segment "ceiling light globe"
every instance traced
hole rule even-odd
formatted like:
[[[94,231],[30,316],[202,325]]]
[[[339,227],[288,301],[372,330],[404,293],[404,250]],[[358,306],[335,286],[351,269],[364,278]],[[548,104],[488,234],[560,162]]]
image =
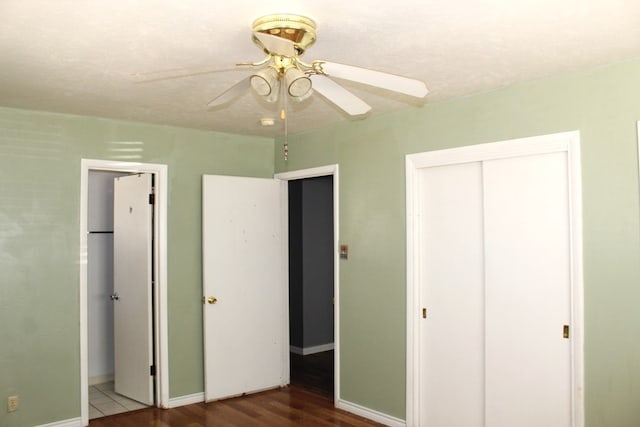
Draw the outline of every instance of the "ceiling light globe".
[[[269,95],[271,92],[271,88],[265,78],[261,76],[257,75],[253,75],[251,78],[251,85],[253,89],[258,95],[265,96]]]
[[[278,72],[274,68],[270,67],[258,72],[252,75],[250,79],[250,83],[253,89],[258,95],[262,96],[266,96],[270,95],[277,81],[278,76]]]
[[[293,97],[301,97],[305,95],[310,91],[312,87],[312,83],[309,77],[300,70],[292,67],[288,69],[285,73],[285,84],[287,88],[289,94]]]

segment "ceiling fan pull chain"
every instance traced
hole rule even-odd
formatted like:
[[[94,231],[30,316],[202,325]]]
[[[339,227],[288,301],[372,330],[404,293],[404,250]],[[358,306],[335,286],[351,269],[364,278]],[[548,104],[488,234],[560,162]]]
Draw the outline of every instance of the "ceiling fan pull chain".
[[[284,122],[284,135],[283,154],[284,162],[288,161],[288,128],[287,105],[287,96],[285,96],[285,85],[281,85],[283,105],[281,112],[281,118]]]

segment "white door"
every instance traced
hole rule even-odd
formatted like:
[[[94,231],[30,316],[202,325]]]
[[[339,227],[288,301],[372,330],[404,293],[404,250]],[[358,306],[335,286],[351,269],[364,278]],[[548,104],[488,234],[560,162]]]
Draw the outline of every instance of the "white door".
[[[563,337],[564,325],[570,326],[571,320],[570,235],[566,151],[483,162],[485,245],[486,411],[487,426],[505,427],[516,425],[520,427],[538,427],[542,426],[567,427],[571,426],[571,353],[570,340]]]
[[[543,426],[568,427],[572,426],[572,365],[570,340],[564,337],[565,327],[571,325],[571,241],[567,152],[554,152],[470,162],[468,155],[464,162],[426,167],[418,171],[418,266],[420,278],[419,300],[427,315],[419,324],[419,425],[438,427],[538,427]]]
[[[482,208],[481,164],[477,162],[443,167],[424,168],[421,172],[421,214],[419,231],[421,268],[425,285],[421,297],[421,307],[426,308],[424,327],[421,331],[420,365],[421,390],[420,425],[438,427],[484,427],[484,353],[484,312],[483,227],[482,216],[478,214]]]
[[[284,186],[279,180],[220,176],[203,176],[203,265],[205,368],[205,399],[209,401],[277,387],[288,383],[288,323],[286,246],[287,242],[286,229],[283,225],[285,202],[283,196]]]
[[[114,182],[114,296],[114,348],[115,388],[116,392],[147,405],[153,405],[153,377],[150,370],[153,365],[152,280],[152,265],[153,205],[149,203],[152,190],[152,174],[139,174],[116,178]]]

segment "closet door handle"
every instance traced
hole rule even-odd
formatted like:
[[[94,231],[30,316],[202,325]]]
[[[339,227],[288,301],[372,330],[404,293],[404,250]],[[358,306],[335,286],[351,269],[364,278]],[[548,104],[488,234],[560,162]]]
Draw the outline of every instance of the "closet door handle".
[[[110,295],[110,299],[113,301],[115,301],[119,300],[119,294],[117,293],[112,293],[114,294]]]

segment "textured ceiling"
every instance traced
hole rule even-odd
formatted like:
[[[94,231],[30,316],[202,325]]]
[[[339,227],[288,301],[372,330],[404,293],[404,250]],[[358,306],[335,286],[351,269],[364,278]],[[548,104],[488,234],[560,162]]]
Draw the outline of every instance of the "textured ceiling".
[[[13,107],[135,120],[252,135],[273,136],[283,133],[280,123],[270,129],[259,126],[260,117],[278,117],[277,106],[266,104],[249,92],[226,108],[208,112],[206,102],[250,73],[246,68],[234,68],[235,62],[258,61],[264,56],[251,40],[251,24],[256,17],[281,12],[302,14],[316,20],[318,40],[304,55],[303,60],[325,59],[397,74],[425,81],[431,93],[421,103],[404,96],[348,82],[340,83],[373,107],[371,115],[480,92],[573,69],[596,66],[633,57],[640,57],[640,0],[377,0],[267,1],[245,0],[218,1],[190,0],[0,0],[0,105]],[[291,104],[289,131],[295,133],[324,127],[350,118],[316,94],[302,103]],[[180,79],[135,84],[132,73],[202,65],[223,71]]]

